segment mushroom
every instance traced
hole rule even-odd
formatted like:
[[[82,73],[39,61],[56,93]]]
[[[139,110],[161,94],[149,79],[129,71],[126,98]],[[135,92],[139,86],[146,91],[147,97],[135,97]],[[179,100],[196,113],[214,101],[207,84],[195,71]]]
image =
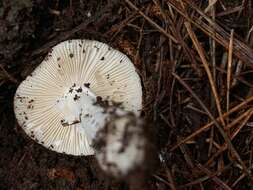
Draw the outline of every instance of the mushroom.
[[[110,115],[110,120],[106,123],[105,127],[101,128],[97,133],[96,137],[93,141],[93,146],[95,150],[96,154],[95,155],[98,163],[101,169],[108,175],[119,179],[127,176],[139,170],[138,173],[144,168],[146,164],[148,145],[148,140],[147,135],[144,131],[144,121],[136,116],[130,112],[124,112],[118,113]]]
[[[97,41],[85,40],[68,40],[53,47],[41,64],[19,85],[14,98],[14,111],[19,124],[29,136],[44,146],[57,152],[75,155],[90,155],[94,154],[94,150],[90,145],[98,129],[104,126],[108,116],[103,106],[97,104],[97,100],[107,100],[111,106],[112,102],[120,103],[121,108],[139,115],[142,105],[142,90],[140,80],[134,66],[127,56],[105,44]]]

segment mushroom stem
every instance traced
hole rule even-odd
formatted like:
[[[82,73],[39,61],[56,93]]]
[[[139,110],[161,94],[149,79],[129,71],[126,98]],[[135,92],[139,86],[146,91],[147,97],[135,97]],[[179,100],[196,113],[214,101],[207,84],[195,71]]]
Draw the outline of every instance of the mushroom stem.
[[[62,120],[61,118],[61,123],[63,127],[76,127],[79,132],[87,134],[88,142],[91,142],[95,135],[97,130],[104,125],[107,115],[102,107],[96,104],[96,95],[88,88],[84,86],[77,86],[74,84],[73,86],[66,90],[62,97],[56,101],[56,107],[61,114]]]
[[[83,114],[88,114],[84,112],[89,111],[84,107],[89,108],[87,107],[92,107],[96,99],[96,98],[95,94],[90,91],[87,87],[79,87],[73,86],[68,89],[66,89],[66,91],[63,95],[63,96],[59,98],[56,102],[56,107],[61,114],[62,114],[62,118],[61,122],[63,126],[67,126],[72,125],[76,123],[80,123],[81,122],[81,118]]]
[[[133,113],[129,112],[124,112],[123,110],[116,108],[116,112],[121,112],[120,114],[116,113],[107,117],[110,118],[106,123],[105,127],[101,128],[97,133],[96,138],[93,142],[93,145],[96,151],[96,158],[102,170],[108,174],[117,178],[121,178],[127,175],[140,167],[144,162],[146,154],[147,146],[147,140],[146,136],[144,132],[144,124],[142,119],[137,116]]]

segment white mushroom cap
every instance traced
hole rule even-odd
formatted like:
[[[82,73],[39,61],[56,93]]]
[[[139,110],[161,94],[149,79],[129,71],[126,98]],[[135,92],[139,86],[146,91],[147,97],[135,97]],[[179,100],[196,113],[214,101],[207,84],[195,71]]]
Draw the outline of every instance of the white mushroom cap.
[[[104,170],[108,174],[115,177],[120,178],[127,176],[130,172],[135,170],[143,164],[146,154],[146,148],[147,140],[143,130],[143,121],[139,118],[132,114],[126,113],[116,116],[112,116],[111,120],[107,123],[105,127],[101,129],[97,132],[97,136],[94,140],[93,144],[96,150],[96,157],[99,164],[102,170]]]
[[[99,128],[103,127],[106,116],[103,112],[103,108],[94,104],[98,96],[110,102],[118,102],[122,103],[122,108],[133,112],[138,115],[142,106],[142,90],[139,76],[136,72],[134,66],[127,56],[103,43],[95,41],[85,40],[70,40],[61,43],[54,47],[41,64],[21,83],[16,92],[14,99],[14,109],[18,123],[25,131],[28,135],[44,146],[58,152],[74,155],[89,155],[95,153],[90,146],[92,139]]]

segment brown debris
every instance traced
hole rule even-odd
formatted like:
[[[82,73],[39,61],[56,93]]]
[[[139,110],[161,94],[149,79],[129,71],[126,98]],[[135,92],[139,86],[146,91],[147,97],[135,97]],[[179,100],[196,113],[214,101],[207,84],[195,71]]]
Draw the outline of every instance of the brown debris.
[[[71,183],[75,183],[76,179],[74,172],[71,169],[67,168],[63,168],[57,167],[59,168],[53,168],[48,170],[47,175],[50,180],[55,180],[57,178],[62,178],[66,180]]]

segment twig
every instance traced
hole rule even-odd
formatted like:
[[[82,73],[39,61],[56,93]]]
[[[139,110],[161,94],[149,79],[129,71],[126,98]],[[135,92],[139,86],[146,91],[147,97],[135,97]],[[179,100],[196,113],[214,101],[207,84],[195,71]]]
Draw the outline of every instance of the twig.
[[[218,184],[225,190],[232,190],[228,185],[216,176],[212,175],[214,174],[202,165],[201,164],[197,164],[198,168],[202,171],[205,172],[208,176],[212,177],[212,180]]]
[[[172,190],[177,190],[176,186],[171,174],[170,170],[167,168],[166,171],[166,176],[171,185],[170,186]]]
[[[249,110],[242,115],[245,116],[246,114],[246,117],[236,130],[232,133],[231,138],[232,141],[238,133],[246,123],[252,115],[253,114],[252,110],[253,111],[251,108],[250,110]],[[227,143],[224,143],[216,153],[215,151],[215,154],[207,161],[205,165],[209,165],[213,162],[215,158],[228,148]],[[233,126],[231,123],[231,127]]]
[[[147,16],[141,11],[131,2],[129,0],[125,0],[125,1],[130,7],[136,11],[138,11],[139,14],[145,19],[154,27],[164,35],[170,39],[175,43],[178,43],[178,41],[171,35],[167,32],[161,27],[157,24],[151,19]]]
[[[0,68],[3,72],[6,77],[7,79],[8,77],[8,80],[14,83],[18,83],[18,80],[16,79],[12,76],[5,70],[4,66],[0,64]]]
[[[214,123],[212,120],[211,122],[201,127],[197,130],[187,137],[183,139],[175,145],[170,148],[170,151],[174,151],[177,148],[182,144],[192,139],[196,136],[200,134],[204,131],[211,127]],[[222,117],[225,118],[226,118],[228,114],[231,114],[240,109],[252,101],[253,101],[253,96],[250,97],[238,105],[229,110],[229,112],[223,114]],[[215,119],[218,121],[220,121],[220,117],[219,117]]]
[[[155,174],[153,174],[153,177],[167,185],[171,188],[173,188],[172,184],[171,184],[167,181]]]
[[[119,24],[113,25],[105,34],[106,36],[110,36],[112,35],[111,39],[110,38],[110,42],[112,42],[121,30],[127,25],[132,22],[137,18],[139,17],[135,16],[138,14],[135,12],[132,13],[132,14],[125,19]],[[112,33],[113,33],[114,33],[113,36]]]
[[[55,45],[61,41],[65,40],[69,38],[75,34],[75,33],[85,29],[89,24],[95,21],[98,22],[101,20],[106,19],[104,18],[109,17],[109,14],[107,14],[108,10],[112,9],[115,3],[111,3],[111,4],[103,8],[102,11],[98,12],[94,16],[89,18],[79,25],[73,29],[72,30],[61,33],[61,35],[59,35],[59,37],[45,44],[40,48],[34,51],[31,56],[33,57],[44,53],[48,52],[48,51],[51,47]],[[99,20],[95,20],[98,18],[99,18]]]
[[[209,66],[204,54],[204,51],[197,38],[195,34],[192,30],[191,26],[189,22],[185,22],[185,25],[189,35],[190,36],[197,51],[200,57],[203,64],[209,80],[214,97],[215,97],[216,105],[219,115],[221,119],[222,125],[225,126],[225,123],[222,116],[222,110],[220,104],[220,99],[217,92],[216,86],[213,79],[211,72],[209,68]]]
[[[230,99],[230,94],[231,74],[232,61],[233,57],[232,59],[233,49],[233,42],[234,30],[231,30],[231,36],[229,44],[228,52],[228,56],[227,73],[227,91],[226,96],[227,100],[226,105],[226,110],[228,113],[229,109]],[[229,114],[227,117],[227,123],[229,123]],[[229,135],[229,130],[228,133]]]
[[[143,20],[139,33],[139,40],[138,41],[136,53],[134,57],[134,62],[136,65],[139,56],[139,52],[142,40],[143,36],[143,29],[145,22],[145,20]]]
[[[191,18],[183,12],[182,8],[180,7],[179,6],[177,1],[173,0],[170,1],[167,1],[168,5],[171,5],[178,13],[182,15],[185,19],[193,24],[209,36],[211,37],[217,42],[224,47],[227,48],[229,43],[229,39],[230,37],[228,33],[221,27],[216,23],[214,22],[195,5],[187,0],[182,0],[195,10],[198,12],[202,19],[203,18],[207,22],[203,21],[196,17]],[[249,63],[253,64],[253,50],[247,45],[241,41],[235,38],[234,39],[234,52],[235,56],[242,60],[245,64]],[[209,26],[212,25],[215,30],[215,34],[214,36],[212,30]],[[207,24],[206,23],[209,23],[210,25]]]
[[[212,73],[214,81],[216,81],[216,43],[214,39],[210,37],[209,36],[210,50],[210,54],[211,60],[210,60],[212,67]],[[215,14],[216,10],[215,9],[215,5],[217,2],[217,0],[209,0],[209,2],[208,6],[205,10],[205,12],[206,14],[209,10],[210,12],[210,14],[213,21],[215,22]],[[210,133],[210,141],[208,151],[208,156],[212,154],[211,153],[213,146],[214,131],[214,127],[212,125]],[[215,100],[213,96],[211,96],[211,108],[212,110],[215,106]],[[213,26],[210,25],[210,26],[212,29],[213,34],[214,36],[214,31]]]
[[[226,190],[231,190],[231,189],[226,183],[219,179],[216,175],[217,175],[223,171],[219,170],[215,172],[210,172],[207,168],[203,168],[205,167],[199,164],[197,164],[198,169],[202,170],[205,174],[206,172],[206,176],[201,177],[196,180],[193,181],[182,186],[183,188],[194,185],[195,184],[206,181],[206,180],[211,179],[216,183],[219,184],[220,187]],[[230,165],[227,166],[227,167],[228,168]]]
[[[237,178],[231,186],[232,188],[236,186],[239,182],[240,181],[245,177],[245,174],[244,173],[242,174],[241,175],[238,179]]]
[[[250,171],[249,170],[241,159],[237,151],[234,147],[231,141],[223,129],[215,119],[211,113],[205,105],[186,83],[177,75],[174,73],[171,74],[180,82],[180,84],[184,86],[196,100],[199,103],[203,110],[205,110],[209,117],[214,123],[215,125],[218,129],[220,133],[221,134],[228,145],[228,147],[233,154],[236,158],[239,163],[241,164],[243,171],[249,178],[251,183],[253,184],[253,178]]]

